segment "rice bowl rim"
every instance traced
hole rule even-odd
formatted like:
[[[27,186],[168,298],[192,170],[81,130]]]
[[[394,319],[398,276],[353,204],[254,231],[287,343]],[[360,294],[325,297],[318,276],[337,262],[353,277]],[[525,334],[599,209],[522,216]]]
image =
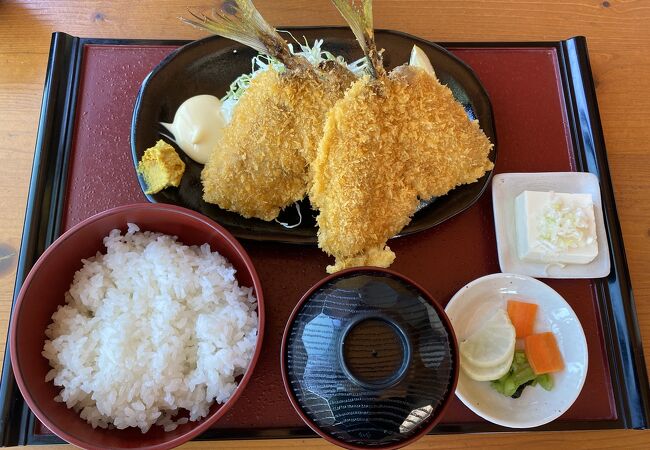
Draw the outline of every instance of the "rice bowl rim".
[[[160,203],[136,203],[116,207],[103,211],[83,220],[66,231],[47,247],[30,270],[22,285],[11,312],[9,341],[10,357],[14,377],[21,393],[34,415],[50,430],[60,438],[74,445],[84,448],[91,444],[95,448],[109,449],[113,447],[100,446],[77,437],[73,434],[58,427],[40,408],[36,398],[32,397],[31,392],[23,378],[18,350],[17,331],[20,322],[22,306],[28,295],[34,277],[52,254],[56,254],[59,247],[79,231],[93,223],[110,216],[138,210],[149,210],[169,214],[172,219],[179,216],[185,216],[211,230],[217,235],[219,239],[234,249],[243,262],[245,267],[251,278],[257,306],[257,337],[254,351],[248,366],[231,397],[225,402],[221,404],[218,410],[195,422],[189,422],[197,425],[185,433],[173,439],[157,444],[137,447],[141,449],[156,450],[169,449],[181,445],[209,428],[230,410],[242,393],[251,377],[260,354],[264,335],[265,313],[262,287],[260,279],[249,255],[236,238],[222,226],[197,212],[179,206]],[[141,231],[159,232],[154,229],[141,229]],[[65,298],[61,298],[59,305],[65,304]],[[43,329],[43,343],[46,341]],[[232,264],[230,260],[226,258],[227,263]],[[123,226],[128,226],[126,219]],[[66,407],[64,403],[60,403],[62,407]],[[112,430],[118,432],[122,430]]]

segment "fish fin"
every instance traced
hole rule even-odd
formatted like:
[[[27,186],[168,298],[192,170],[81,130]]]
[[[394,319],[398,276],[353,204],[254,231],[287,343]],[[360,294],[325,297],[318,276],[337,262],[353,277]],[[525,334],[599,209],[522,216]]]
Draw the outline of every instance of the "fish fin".
[[[292,55],[286,42],[271,25],[266,22],[250,0],[218,0],[216,5],[208,12],[189,10],[192,18],[180,17],[181,21],[220,36],[234,40],[254,49],[261,53],[271,56],[279,60],[289,69],[299,63]]]
[[[349,25],[368,60],[374,78],[386,75],[381,55],[377,50],[374,35],[372,7],[372,0],[360,0],[361,5],[360,9],[356,0],[331,0]]]

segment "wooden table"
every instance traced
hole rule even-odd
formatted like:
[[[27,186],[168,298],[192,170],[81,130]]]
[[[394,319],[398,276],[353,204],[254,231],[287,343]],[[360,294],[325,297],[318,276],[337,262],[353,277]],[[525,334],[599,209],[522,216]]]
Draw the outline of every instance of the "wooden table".
[[[588,0],[495,0],[479,1],[375,0],[375,27],[405,31],[433,41],[499,41],[558,40],[577,35],[587,36],[607,147],[610,167],[633,285],[646,360],[650,361],[650,252],[650,47],[650,1]],[[55,30],[86,37],[195,39],[203,34],[182,24],[175,18],[185,13],[187,5],[210,4],[212,0],[106,0],[9,0],[0,2],[0,334],[0,350],[3,350],[13,290],[18,251],[20,242],[51,33]],[[482,435],[427,436],[411,448],[490,448],[494,447],[549,448],[554,446],[580,448],[650,448],[650,431],[600,431],[596,432],[528,433]],[[257,0],[256,4],[270,23],[278,25],[344,25],[343,20],[328,0]],[[330,447],[324,440],[310,439],[289,441],[244,441],[219,443],[220,448],[271,448]],[[215,448],[214,443],[189,443],[185,448]]]

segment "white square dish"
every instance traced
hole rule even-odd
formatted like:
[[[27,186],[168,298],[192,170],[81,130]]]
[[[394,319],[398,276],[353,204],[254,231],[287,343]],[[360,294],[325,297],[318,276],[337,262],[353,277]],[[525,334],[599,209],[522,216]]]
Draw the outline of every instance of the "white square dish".
[[[575,172],[550,172],[546,173],[507,173],[495,175],[492,181],[492,195],[497,247],[500,266],[502,272],[515,273],[540,278],[600,278],[608,276],[610,272],[610,259],[608,241],[604,223],[599,183],[598,178],[591,173]],[[587,264],[569,264],[563,265],[528,262],[520,259],[517,252],[515,216],[515,198],[525,190],[532,191],[551,191],[561,193],[582,193],[591,194],[593,200],[598,246],[598,254],[594,260]]]

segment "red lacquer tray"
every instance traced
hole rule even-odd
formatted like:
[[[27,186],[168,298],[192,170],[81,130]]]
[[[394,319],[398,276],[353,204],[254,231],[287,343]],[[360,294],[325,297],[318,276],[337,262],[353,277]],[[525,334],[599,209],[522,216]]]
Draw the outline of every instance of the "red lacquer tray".
[[[591,171],[600,177],[613,265],[612,274],[605,280],[544,280],[569,302],[584,326],[589,352],[589,369],[586,383],[577,401],[559,420],[538,429],[642,428],[648,426],[647,382],[620,232],[616,216],[584,38],[576,38],[562,42],[443,44],[475,71],[492,99],[499,143],[496,172]],[[129,135],[134,102],[141,82],[151,69],[183,42],[125,41],[81,39],[55,33],[52,49],[16,289],[37,257],[56,236],[87,217],[114,206],[145,201],[132,165]],[[315,247],[244,241],[263,283],[267,309],[267,329],[263,351],[251,381],[236,405],[203,439],[312,436],[292,408],[281,384],[279,357],[281,336],[288,316],[304,292],[325,275],[328,258]],[[390,242],[398,257],[392,268],[419,282],[444,306],[457,290],[473,279],[499,271],[489,190],[472,208],[432,229]],[[48,443],[58,440],[30,414],[16,389],[6,359],[2,388],[4,445]],[[435,432],[475,432],[504,430],[476,416],[456,398]]]

